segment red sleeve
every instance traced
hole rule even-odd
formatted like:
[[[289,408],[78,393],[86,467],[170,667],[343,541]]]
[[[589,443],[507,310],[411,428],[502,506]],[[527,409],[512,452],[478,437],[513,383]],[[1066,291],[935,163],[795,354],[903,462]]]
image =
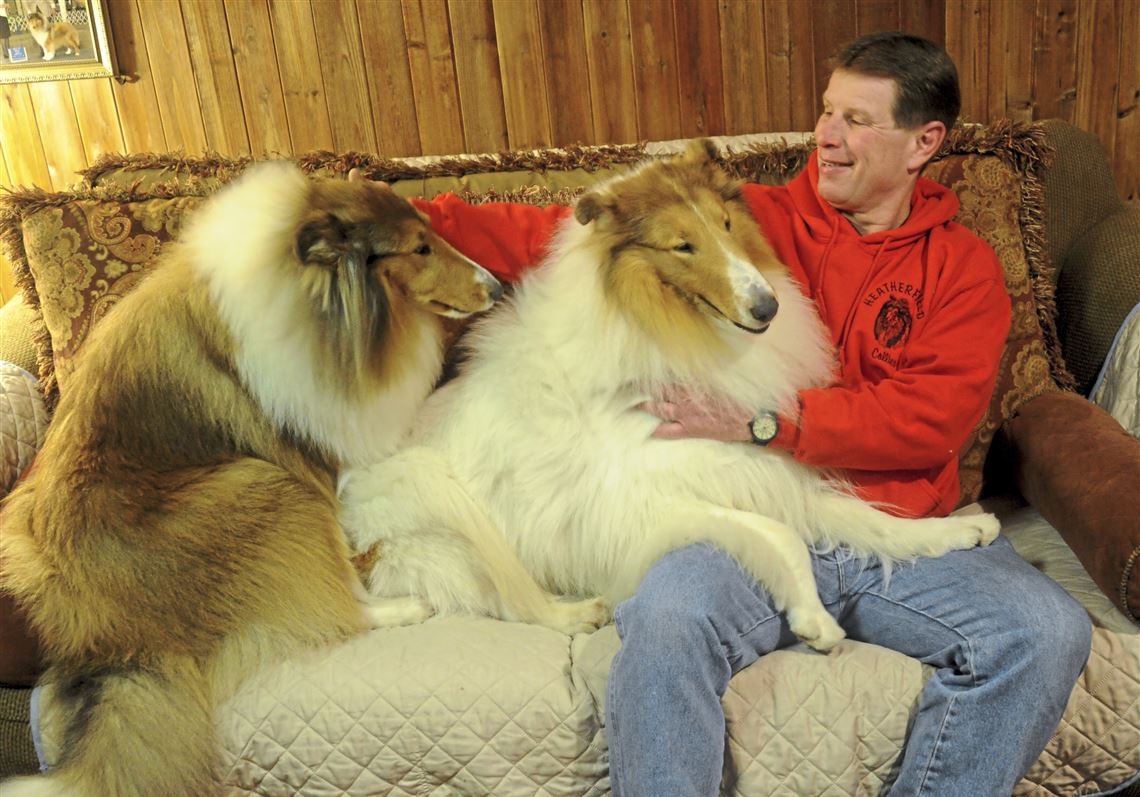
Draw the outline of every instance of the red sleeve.
[[[790,450],[797,459],[815,466],[876,471],[938,468],[954,457],[988,406],[1011,321],[1011,306],[1003,278],[999,276],[951,291],[928,321],[920,339],[908,343],[905,362],[894,378],[854,385],[846,385],[801,391],[798,424],[787,418],[790,429],[773,442]],[[991,260],[981,269],[970,270],[1002,273],[997,258],[987,245],[974,248],[971,257]]]
[[[542,259],[558,223],[572,212],[569,207],[554,205],[541,207],[517,203],[496,202],[476,205],[465,202],[453,194],[444,193],[431,200],[411,199],[416,208],[428,215],[434,230],[459,251],[493,273],[496,277],[515,283],[524,271],[538,264]]]

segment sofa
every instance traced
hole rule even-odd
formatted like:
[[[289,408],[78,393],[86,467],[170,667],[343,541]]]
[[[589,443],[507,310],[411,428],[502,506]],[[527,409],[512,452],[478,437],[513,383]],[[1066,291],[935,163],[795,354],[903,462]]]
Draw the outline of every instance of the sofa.
[[[1014,319],[990,405],[962,450],[960,511],[995,510],[1016,549],[1081,600],[1095,623],[1093,651],[1049,746],[1014,792],[1018,795],[1140,794],[1140,312],[1140,210],[1122,205],[1096,137],[1059,120],[957,127],[926,174],[956,191],[963,204],[959,219],[991,243],[1003,261]],[[472,617],[441,617],[408,627],[380,630],[276,664],[256,674],[219,712],[221,793],[236,795],[601,795],[609,792],[603,705],[609,663],[620,642],[612,626],[571,638],[545,628]],[[203,198],[249,165],[249,159],[159,153],[101,158],[70,191],[13,189],[0,194],[0,240],[22,293],[0,311],[0,496],[35,455],[60,392],[85,389],[70,378],[89,330],[144,274]],[[918,662],[876,646],[845,640],[827,657],[799,645],[767,656],[735,677],[725,697],[727,745],[725,795],[874,795],[891,779],[928,669]],[[645,158],[679,151],[682,141],[393,160],[359,153],[313,152],[295,159],[308,173],[343,176],[353,167],[411,197],[453,191],[473,202],[506,199],[540,204],[569,202],[588,185]],[[63,740],[51,688],[0,688],[0,773],[32,769],[58,760]],[[717,137],[724,166],[744,179],[785,182],[802,168],[812,145],[806,134]],[[0,598],[0,673],[28,670],[35,652],[15,609]]]

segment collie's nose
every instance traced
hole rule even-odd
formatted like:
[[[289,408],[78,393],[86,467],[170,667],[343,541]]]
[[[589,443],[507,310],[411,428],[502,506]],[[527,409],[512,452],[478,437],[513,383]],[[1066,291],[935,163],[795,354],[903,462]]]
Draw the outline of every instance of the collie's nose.
[[[495,280],[493,285],[490,289],[490,297],[493,302],[497,302],[502,298],[504,291],[503,285],[499,281]]]
[[[764,324],[770,323],[775,316],[777,312],[779,304],[775,296],[770,294],[766,294],[757,299],[750,309],[751,316],[757,321]]]

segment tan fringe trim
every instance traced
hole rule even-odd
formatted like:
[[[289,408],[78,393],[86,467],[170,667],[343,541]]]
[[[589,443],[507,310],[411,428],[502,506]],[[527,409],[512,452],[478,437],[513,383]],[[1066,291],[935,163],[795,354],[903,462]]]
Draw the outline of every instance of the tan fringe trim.
[[[1133,613],[1128,603],[1128,585],[1132,575],[1133,570],[1140,555],[1140,546],[1136,546],[1124,564],[1121,580],[1119,586],[1119,604],[1124,614],[1137,624],[1140,625],[1140,617]]]

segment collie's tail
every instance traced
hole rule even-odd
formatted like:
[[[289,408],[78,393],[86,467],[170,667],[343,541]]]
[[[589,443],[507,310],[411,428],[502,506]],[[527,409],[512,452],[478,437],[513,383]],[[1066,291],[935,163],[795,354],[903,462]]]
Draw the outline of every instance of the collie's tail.
[[[212,709],[213,693],[209,680],[198,663],[188,657],[170,656],[151,667],[68,676],[49,670],[44,682],[51,685],[51,699],[66,718],[59,763],[49,774],[7,780],[0,787],[3,797],[206,797],[217,790],[214,777],[218,747]]]

